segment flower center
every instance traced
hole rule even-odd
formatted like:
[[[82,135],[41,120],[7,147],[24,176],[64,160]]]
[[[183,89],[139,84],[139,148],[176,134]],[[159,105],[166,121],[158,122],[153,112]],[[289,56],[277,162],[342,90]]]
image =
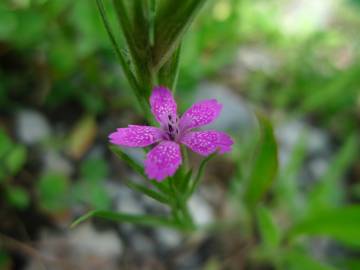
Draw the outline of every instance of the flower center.
[[[167,123],[163,128],[165,132],[165,139],[173,141],[176,141],[179,137],[180,132],[179,127],[179,119],[177,116],[169,115],[168,114],[168,119]]]

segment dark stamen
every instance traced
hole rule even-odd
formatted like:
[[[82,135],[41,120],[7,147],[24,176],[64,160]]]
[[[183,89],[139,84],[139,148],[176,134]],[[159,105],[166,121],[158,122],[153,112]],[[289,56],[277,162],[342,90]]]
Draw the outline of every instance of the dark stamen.
[[[168,128],[171,133],[173,130],[173,129],[172,125],[168,124]]]

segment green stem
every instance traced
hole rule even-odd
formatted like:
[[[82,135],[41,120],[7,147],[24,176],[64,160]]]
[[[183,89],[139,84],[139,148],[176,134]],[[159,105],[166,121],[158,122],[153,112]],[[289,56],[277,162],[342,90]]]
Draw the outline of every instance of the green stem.
[[[189,212],[186,201],[184,197],[185,196],[179,196],[179,194],[174,184],[174,178],[171,177],[167,180],[169,181],[169,185],[175,200],[175,203],[176,211],[180,211],[182,218],[181,223],[190,229],[194,229],[195,227],[193,220]]]

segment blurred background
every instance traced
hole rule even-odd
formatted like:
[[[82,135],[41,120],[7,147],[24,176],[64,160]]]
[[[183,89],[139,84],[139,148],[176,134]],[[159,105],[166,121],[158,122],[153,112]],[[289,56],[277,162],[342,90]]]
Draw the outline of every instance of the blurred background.
[[[343,226],[331,230],[342,230],[341,237],[323,237],[321,230],[290,245],[286,241],[279,247],[267,248],[245,225],[240,198],[242,173],[249,164],[256,145],[254,135],[258,129],[254,111],[261,110],[271,117],[279,146],[280,169],[278,177],[265,201],[266,207],[281,233],[309,211],[360,203],[360,162],[358,145],[360,124],[360,0],[218,0],[209,2],[184,38],[177,94],[181,112],[196,100],[214,97],[224,104],[222,115],[213,127],[230,132],[235,141],[234,152],[211,161],[201,186],[190,202],[190,207],[197,223],[202,225],[222,220],[239,220],[239,226],[221,226],[208,232],[186,235],[167,229],[141,227],[95,219],[69,230],[71,220],[91,209],[108,209],[133,213],[166,213],[167,208],[130,190],[124,183],[125,179],[138,180],[138,176],[108,150],[107,134],[119,127],[132,123],[145,123],[118,63],[101,21],[94,0],[1,0],[0,8],[0,269],[52,270],[63,269],[89,270],[94,269],[208,269],[360,269],[360,227]],[[130,155],[140,161],[143,157],[141,152],[131,150]],[[116,28],[115,16],[109,4],[111,19]],[[352,218],[359,223],[360,215]]]

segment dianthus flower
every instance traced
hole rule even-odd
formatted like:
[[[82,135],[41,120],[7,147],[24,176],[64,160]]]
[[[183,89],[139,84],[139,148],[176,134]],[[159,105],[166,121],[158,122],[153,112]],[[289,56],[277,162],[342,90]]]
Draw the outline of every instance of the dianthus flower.
[[[128,147],[145,147],[157,143],[155,147],[147,153],[145,164],[145,172],[150,179],[155,179],[161,181],[174,174],[182,162],[180,144],[183,144],[200,155],[207,156],[217,151],[221,154],[230,151],[233,143],[232,139],[226,133],[214,130],[202,131],[194,131],[192,130],[213,122],[219,116],[222,106],[215,99],[205,100],[194,104],[179,118],[177,114],[177,105],[171,92],[165,87],[158,86],[153,89],[150,99],[151,111],[160,125],[159,127],[136,125],[130,125],[126,128],[119,128],[114,132],[109,135],[110,142],[117,145]]]

